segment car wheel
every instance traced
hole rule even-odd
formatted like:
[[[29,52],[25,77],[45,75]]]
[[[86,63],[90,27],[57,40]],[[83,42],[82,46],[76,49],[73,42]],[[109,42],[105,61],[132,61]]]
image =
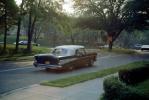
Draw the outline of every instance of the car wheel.
[[[51,71],[52,70],[48,68],[44,69],[47,71]]]

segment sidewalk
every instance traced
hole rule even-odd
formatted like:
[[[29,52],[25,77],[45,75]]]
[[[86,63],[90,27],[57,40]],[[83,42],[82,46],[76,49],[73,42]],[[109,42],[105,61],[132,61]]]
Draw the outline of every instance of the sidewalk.
[[[53,87],[46,86],[42,86],[37,84],[21,89],[15,90],[3,95],[3,96],[0,97],[0,100],[99,100],[100,95],[103,93],[103,78],[99,78],[97,79],[96,79],[81,83],[71,86],[63,88]]]

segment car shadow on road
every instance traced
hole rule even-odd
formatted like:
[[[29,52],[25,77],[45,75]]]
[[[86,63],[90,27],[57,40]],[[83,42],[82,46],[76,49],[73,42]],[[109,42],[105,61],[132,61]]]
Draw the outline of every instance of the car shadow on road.
[[[92,69],[97,69],[97,66],[93,65],[95,66],[85,67],[78,68],[71,70],[64,70],[60,71],[54,70],[46,70],[45,68],[34,70],[33,72],[37,74],[71,74],[83,72],[86,70],[88,72],[89,72],[91,71],[92,73]]]
[[[48,72],[44,69],[37,69],[31,72],[39,74],[38,73],[40,74],[43,73],[50,73]]]

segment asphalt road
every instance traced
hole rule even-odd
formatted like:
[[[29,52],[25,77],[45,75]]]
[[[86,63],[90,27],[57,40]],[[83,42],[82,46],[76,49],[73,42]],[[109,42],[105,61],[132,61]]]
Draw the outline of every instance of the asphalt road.
[[[77,75],[84,73],[92,72],[95,71],[107,68],[114,67],[132,62],[137,61],[145,60],[149,60],[149,55],[147,52],[146,54],[136,55],[132,55],[114,54],[108,54],[104,56],[101,56],[99,55],[96,62],[95,61],[94,67],[91,67],[77,70],[70,72],[63,73],[59,74],[47,72],[43,69],[35,68],[30,64],[33,62],[18,63],[10,62],[6,62],[0,63],[0,94],[2,94],[10,91],[15,89],[22,88],[26,87],[27,86],[40,83],[47,80],[53,80],[70,76]]]

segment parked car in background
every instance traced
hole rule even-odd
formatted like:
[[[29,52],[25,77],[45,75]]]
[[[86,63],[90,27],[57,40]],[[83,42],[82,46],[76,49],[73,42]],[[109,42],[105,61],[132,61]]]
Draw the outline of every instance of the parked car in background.
[[[28,43],[28,41],[19,41],[19,45],[27,45]]]
[[[106,45],[102,45],[98,47],[101,49],[108,48],[110,46]]]
[[[28,43],[28,41],[19,41],[19,43],[17,44],[22,45],[27,45]],[[35,46],[39,46],[41,45],[33,42],[30,43]],[[12,43],[15,44],[16,44],[16,42]]]
[[[94,62],[95,60],[96,62],[96,59],[97,53],[93,52],[94,53],[87,53],[84,47],[85,46],[75,45],[61,45],[63,46],[58,46],[54,48],[53,49],[51,53],[47,54],[39,54],[34,56],[34,66],[37,67],[46,68],[47,70],[58,71],[60,72],[65,71],[72,70],[74,69],[86,67],[93,66]]]
[[[134,47],[134,49],[139,50],[141,49],[142,44],[135,44]]]
[[[0,42],[0,44],[3,44],[5,42]]]
[[[141,48],[142,52],[144,50],[149,50],[149,45],[142,45]]]

